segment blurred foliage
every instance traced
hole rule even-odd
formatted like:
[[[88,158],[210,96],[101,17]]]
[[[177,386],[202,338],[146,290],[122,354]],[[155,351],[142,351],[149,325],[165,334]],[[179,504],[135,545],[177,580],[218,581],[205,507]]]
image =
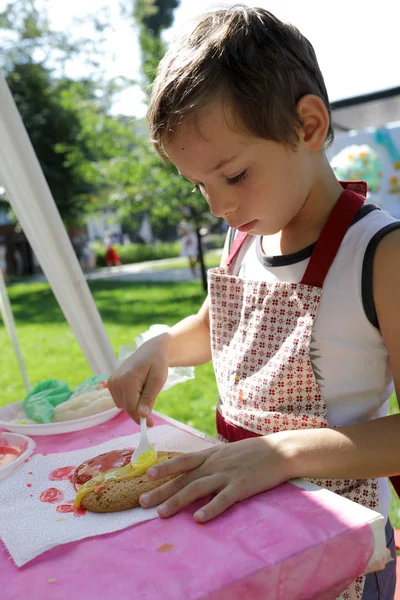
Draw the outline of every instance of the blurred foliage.
[[[184,218],[191,220],[197,229],[207,223],[215,224],[216,220],[210,215],[205,199],[198,193],[192,194],[193,185],[181,177],[173,166],[163,163],[148,140],[146,127],[136,119],[125,116],[113,116],[110,111],[114,95],[131,82],[120,78],[109,80],[101,70],[102,44],[109,26],[107,8],[99,10],[97,14],[86,17],[85,24],[91,26],[92,36],[88,39],[79,36],[80,29],[57,31],[52,29],[46,11],[38,8],[36,0],[12,0],[0,14],[0,64],[23,120],[56,203],[66,224],[82,223],[86,214],[107,207],[115,210],[120,221],[130,230],[139,227],[143,212],[149,213],[154,231],[160,230],[162,224],[175,225]],[[132,26],[138,33],[142,56],[143,83],[148,87],[153,81],[158,63],[166,49],[161,35],[172,23],[174,10],[179,4],[178,0],[121,0],[121,12],[131,20]],[[69,60],[78,60],[88,65],[87,77],[75,81],[65,75],[65,68]]]
[[[149,93],[149,87],[153,82],[155,78],[158,65],[164,54],[166,49],[165,45],[162,39],[162,32],[170,27],[173,21],[174,10],[179,6],[179,0],[135,0],[133,4],[132,16],[139,30],[139,41],[141,50],[143,82],[143,86],[146,93]]]

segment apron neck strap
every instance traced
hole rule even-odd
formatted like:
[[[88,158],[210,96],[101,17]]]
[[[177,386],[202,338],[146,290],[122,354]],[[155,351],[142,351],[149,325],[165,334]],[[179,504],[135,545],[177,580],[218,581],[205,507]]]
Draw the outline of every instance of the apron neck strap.
[[[329,269],[336,255],[338,249],[348,229],[365,199],[367,192],[367,185],[365,181],[339,181],[344,190],[333,210],[325,226],[317,243],[303,278],[302,283],[311,285],[321,287]],[[236,236],[230,249],[226,264],[229,267],[237,255],[244,242],[248,238],[248,233],[237,232]],[[320,241],[323,237],[323,245],[328,241],[329,250],[321,247]],[[332,219],[334,219],[333,225],[329,225]],[[316,253],[318,258],[313,258]],[[311,274],[309,271],[311,263]],[[337,243],[332,243],[334,239]],[[334,231],[337,227],[338,231]]]
[[[229,267],[237,255],[244,242],[247,238],[249,234],[242,232],[237,232],[237,233],[234,240],[229,252],[228,258],[226,264]]]
[[[335,205],[322,231],[316,244],[301,282],[303,284],[310,285],[316,287],[322,287],[327,274],[331,265],[335,258],[342,241],[352,223],[364,202],[365,198],[359,194],[348,190],[344,190]]]

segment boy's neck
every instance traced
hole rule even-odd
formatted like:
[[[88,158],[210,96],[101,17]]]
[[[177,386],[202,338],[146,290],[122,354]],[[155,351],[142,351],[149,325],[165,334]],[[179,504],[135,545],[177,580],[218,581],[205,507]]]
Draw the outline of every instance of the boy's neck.
[[[325,156],[322,160],[321,168],[318,172],[309,194],[301,210],[285,229],[272,236],[264,236],[262,240],[262,247],[265,254],[269,256],[285,255],[297,252],[316,242],[333,208],[341,194],[343,189],[333,172]]]

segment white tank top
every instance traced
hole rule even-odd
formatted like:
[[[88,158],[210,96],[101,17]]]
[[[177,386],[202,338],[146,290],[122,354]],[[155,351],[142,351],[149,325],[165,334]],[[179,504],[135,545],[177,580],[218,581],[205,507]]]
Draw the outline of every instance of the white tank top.
[[[375,206],[365,205],[346,234],[325,280],[319,308],[314,326],[311,348],[311,358],[315,375],[327,408],[328,425],[340,427],[384,416],[388,413],[388,400],[394,389],[388,354],[377,321],[372,292],[372,271],[374,255],[378,244],[385,235],[400,226],[400,222]],[[290,255],[268,257],[262,252],[261,237],[257,236],[250,241],[239,255],[235,265],[235,273],[243,279],[272,282],[300,282],[310,258],[314,245]],[[388,517],[390,502],[390,493],[387,479],[380,479],[379,512]]]

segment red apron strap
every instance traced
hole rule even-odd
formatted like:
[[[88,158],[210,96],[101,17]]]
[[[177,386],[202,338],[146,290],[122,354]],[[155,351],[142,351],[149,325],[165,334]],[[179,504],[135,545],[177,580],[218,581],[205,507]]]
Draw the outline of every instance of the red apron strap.
[[[229,266],[237,255],[248,235],[247,233],[241,232],[237,232],[237,234],[235,238],[229,253],[226,265]]]
[[[326,276],[346,233],[364,202],[365,198],[357,193],[345,189],[342,193],[334,207],[324,227],[316,244],[303,277],[300,283],[317,287],[322,287]]]
[[[356,180],[352,181],[341,181],[339,182],[344,190],[346,190],[354,192],[358,194],[359,194],[365,198],[367,194],[368,190],[368,185],[366,181],[360,180]]]

